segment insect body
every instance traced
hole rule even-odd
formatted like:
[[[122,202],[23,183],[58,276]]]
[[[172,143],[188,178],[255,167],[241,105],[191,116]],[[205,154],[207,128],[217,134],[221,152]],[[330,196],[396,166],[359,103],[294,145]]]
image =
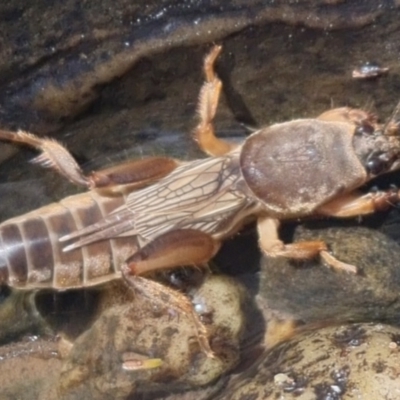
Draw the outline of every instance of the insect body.
[[[194,134],[201,148],[211,157],[189,162],[179,162],[172,159],[156,158],[130,162],[85,176],[64,147],[53,141],[22,132],[15,134],[0,130],[0,138],[33,145],[43,152],[37,159],[39,163],[52,167],[72,181],[87,187],[89,191],[0,224],[0,276],[2,281],[13,286],[66,288],[87,286],[118,277],[122,269],[125,274],[136,274],[183,265],[203,265],[218,251],[221,241],[233,234],[250,219],[257,219],[260,247],[267,256],[305,259],[320,256],[330,267],[355,272],[355,267],[339,261],[329,252],[324,242],[316,241],[285,244],[278,238],[279,222],[289,219],[318,216],[348,217],[375,212],[398,200],[398,192],[378,192],[362,195],[355,190],[376,176],[399,168],[400,141],[394,117],[386,126],[379,125],[374,117],[361,110],[342,108],[331,110],[314,119],[300,119],[260,129],[238,146],[219,139],[214,134],[212,123],[222,85],[212,68],[221,48],[216,46],[206,58],[204,67],[206,79],[200,94],[199,109],[200,121]]]
[[[126,239],[114,240],[88,246],[82,251],[62,252],[62,245],[58,242],[60,236],[103,218],[104,214],[123,204],[123,197],[107,198],[92,191],[87,193],[66,198],[59,203],[55,203],[19,217],[12,219],[1,225],[0,229],[1,235],[0,268],[2,280],[7,282],[12,286],[30,289],[45,288],[53,288],[57,289],[79,287],[92,285],[119,275],[119,271],[113,267],[122,263],[132,249],[132,243],[126,243]]]

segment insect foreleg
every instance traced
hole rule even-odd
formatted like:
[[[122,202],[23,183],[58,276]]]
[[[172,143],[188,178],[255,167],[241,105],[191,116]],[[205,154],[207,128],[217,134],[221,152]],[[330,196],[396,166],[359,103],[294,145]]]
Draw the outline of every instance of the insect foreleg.
[[[387,209],[392,205],[398,203],[400,200],[399,192],[395,189],[390,191],[380,191],[363,194],[355,192],[344,195],[320,207],[316,211],[317,213],[322,215],[343,218],[371,214],[377,211],[383,211]]]

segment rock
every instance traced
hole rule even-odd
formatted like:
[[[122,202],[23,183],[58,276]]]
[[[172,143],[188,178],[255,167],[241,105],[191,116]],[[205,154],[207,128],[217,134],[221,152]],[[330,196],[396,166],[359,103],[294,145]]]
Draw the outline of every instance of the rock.
[[[388,320],[397,321],[400,310],[400,270],[397,265],[400,254],[400,246],[386,235],[371,229],[353,226],[355,227],[330,227],[322,229],[297,229],[295,240],[321,239],[326,241],[338,259],[358,267],[357,275],[330,270],[318,261],[302,262],[298,263],[281,259],[264,259],[260,277],[260,295],[271,308],[291,315],[295,318],[306,322],[327,321],[353,321]]]
[[[239,359],[240,338],[244,328],[245,320],[242,310],[244,295],[243,289],[230,278],[219,276],[210,276],[194,295],[201,318],[207,329],[207,335],[214,356],[209,356],[202,346],[197,325],[191,314],[182,312],[174,304],[174,300],[164,293],[159,296],[162,301],[155,297],[150,298],[137,293],[132,299],[132,294],[111,290],[108,295],[114,298],[114,305],[110,306],[111,297],[104,298],[104,308],[91,328],[76,340],[63,366],[58,385],[58,397],[67,400],[86,398],[105,399],[112,395],[114,399],[124,399],[129,395],[139,396],[144,393],[175,393],[184,390],[199,389],[209,384],[234,367]]]
[[[380,324],[352,324],[340,326],[333,326],[305,332],[265,353],[253,366],[243,373],[233,377],[221,395],[212,399],[224,399],[241,400],[250,398],[254,400],[265,400],[275,398],[306,400],[325,399],[340,399],[361,398],[367,400],[383,399],[394,400],[400,396],[400,384],[398,379],[399,347],[399,328]]]

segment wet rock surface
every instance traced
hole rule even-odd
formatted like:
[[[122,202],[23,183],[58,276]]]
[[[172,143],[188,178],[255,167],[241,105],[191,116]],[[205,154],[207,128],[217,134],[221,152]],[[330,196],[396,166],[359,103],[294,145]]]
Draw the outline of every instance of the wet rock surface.
[[[212,397],[216,399],[242,400],[247,399],[262,400],[279,398],[308,400],[331,399],[379,399],[394,400],[400,396],[400,387],[398,382],[399,342],[399,328],[386,325],[362,324],[351,324],[343,326],[333,326],[302,333],[291,340],[275,347],[264,355],[254,365],[241,375],[234,377],[221,395]]]
[[[328,268],[318,261],[308,262],[289,262],[277,259],[264,259],[260,275],[260,296],[274,309],[290,314],[306,322],[312,322],[325,320],[352,321],[384,320],[398,323],[400,314],[400,299],[398,294],[400,285],[400,271],[398,263],[400,252],[400,245],[386,235],[368,227],[333,227],[321,229],[297,229],[294,240],[325,240],[337,258],[358,268],[358,274],[340,273]]]
[[[231,278],[223,276],[208,276],[198,288],[192,287],[191,294],[200,319],[196,320],[193,313],[186,312],[175,304],[175,299],[167,296],[180,298],[184,295],[169,291],[158,292],[159,297],[150,297],[141,290],[121,282],[110,284],[97,300],[97,311],[80,310],[93,320],[83,322],[87,329],[73,329],[73,325],[81,324],[78,310],[71,314],[64,309],[58,325],[47,316],[48,324],[60,333],[56,336],[23,336],[0,346],[0,368],[2,372],[2,388],[1,399],[30,399],[34,397],[42,400],[61,399],[139,399],[164,397],[192,390],[198,390],[206,386],[237,365],[240,357],[240,343],[246,325],[247,317],[244,312],[247,296],[243,287]],[[201,337],[198,322],[205,325],[205,337]],[[212,354],[204,346],[204,339],[211,346]],[[161,285],[156,283],[152,291]]]
[[[12,343],[8,345],[4,345],[0,347],[0,379],[1,389],[0,398],[5,400],[17,398],[21,400],[38,399],[45,387],[48,391],[56,380],[61,371],[62,363],[58,353],[58,343],[54,338],[33,336],[25,336],[17,343]]]
[[[107,305],[99,315],[92,327],[77,339],[64,362],[61,373],[56,385],[58,398],[67,399],[78,399],[85,398],[108,399],[111,395],[114,399],[137,398],[179,392],[183,390],[197,389],[207,385],[237,364],[239,357],[239,346],[246,319],[243,313],[244,291],[235,281],[227,277],[210,276],[194,294],[196,305],[202,309],[201,315],[207,330],[207,337],[214,355],[207,354],[202,346],[197,326],[190,313],[184,313],[175,308],[172,301],[157,302],[137,293],[133,295],[125,286],[111,289],[103,300],[103,306]]]
[[[31,129],[39,133],[53,134],[68,146],[87,171],[134,157],[162,154],[188,159],[201,156],[189,134],[194,126],[198,92],[203,79],[201,69],[203,58],[213,40],[223,44],[223,52],[216,68],[224,83],[224,95],[217,114],[216,127],[221,136],[239,140],[253,127],[303,117],[312,117],[332,107],[348,105],[376,111],[383,119],[388,118],[399,99],[400,79],[398,61],[400,32],[395,1],[305,1],[298,2],[267,1],[223,3],[181,2],[134,4],[101,2],[81,4],[69,1],[49,7],[47,2],[29,5],[24,2],[0,6],[1,27],[7,34],[2,37],[0,119],[2,127]],[[270,393],[297,393],[303,386],[284,368],[271,368],[277,360],[267,352],[264,361],[250,367],[263,348],[263,336],[272,331],[274,317],[316,324],[329,321],[387,321],[398,324],[398,293],[399,212],[395,210],[366,219],[361,227],[356,219],[339,225],[331,221],[320,222],[311,221],[296,231],[294,238],[325,238],[337,257],[358,266],[360,275],[352,276],[331,271],[315,262],[301,265],[280,261],[263,261],[261,274],[256,274],[260,256],[254,231],[246,230],[225,245],[216,260],[219,271],[232,275],[247,285],[249,293],[258,295],[260,311],[251,308],[252,321],[244,326],[241,355],[238,350],[238,337],[228,339],[227,361],[209,361],[198,349],[198,344],[174,361],[190,366],[198,371],[213,364],[214,377],[235,367],[237,378],[233,387],[223,379],[194,392],[186,371],[175,372],[174,384],[150,395],[141,389],[160,372],[156,369],[124,372],[121,368],[123,352],[135,351],[135,341],[129,329],[137,329],[127,315],[148,311],[141,323],[156,327],[150,303],[144,302],[140,311],[132,303],[112,299],[98,315],[93,309],[74,320],[72,309],[62,315],[56,329],[78,338],[66,361],[44,359],[38,373],[17,376],[3,399],[22,398],[30,378],[39,382],[35,391],[45,399],[82,397],[100,399],[112,396],[139,398],[240,398],[252,392],[256,399],[268,398],[258,385],[272,384]],[[32,167],[26,161],[36,153],[25,149],[0,167],[0,221],[77,191],[52,172]],[[7,302],[3,321],[5,337],[41,325],[24,307],[17,306],[13,314]],[[390,71],[376,79],[353,81],[352,72],[367,62],[377,62]],[[275,349],[284,362],[291,362],[290,349],[303,341],[315,341],[319,331],[308,332]],[[187,317],[166,319],[165,314],[162,321],[184,338],[195,335]],[[321,329],[321,359],[329,366],[341,360],[326,358],[332,327]],[[320,385],[319,395],[327,397],[339,380],[328,374],[329,380],[315,381],[314,388]],[[359,391],[367,400],[385,398],[386,393],[359,385]],[[14,342],[14,363],[28,366],[28,358],[17,351],[22,342]],[[375,182],[383,189],[399,182],[399,173]],[[385,368],[379,374],[384,389],[388,384],[392,370]],[[380,346],[376,332],[371,334],[371,348]],[[391,327],[384,327],[385,339],[396,334]],[[345,400],[350,392],[346,389],[337,395]],[[184,394],[166,394],[171,390],[185,390]],[[1,144],[0,158],[9,158]],[[375,374],[377,360],[368,364]],[[319,398],[315,390],[305,399]],[[81,298],[78,303],[85,309],[87,300]],[[220,306],[213,306],[216,321]],[[377,327],[361,326],[368,333]],[[3,364],[8,371],[15,371],[11,364]],[[320,364],[321,371],[331,371],[325,364]],[[286,238],[293,239],[290,226]],[[354,361],[349,355],[348,366]]]
[[[34,295],[16,291],[12,291],[8,288],[1,288],[0,295],[0,343],[5,343],[25,333],[31,332],[44,332],[45,328],[41,324],[41,318],[38,313],[35,304]]]
[[[222,1],[173,1],[134,3],[123,0],[111,3],[107,0],[82,4],[74,1],[52,2],[38,0],[28,4],[22,1],[2,5],[0,11],[3,35],[1,50],[2,63],[0,70],[2,93],[0,101],[2,125],[7,124],[11,127],[21,127],[46,131],[56,127],[60,119],[79,114],[98,97],[100,87],[125,74],[140,59],[178,47],[212,42],[250,26],[271,22],[282,22],[329,30],[347,27],[357,27],[367,25],[385,12],[397,7],[391,1],[369,2],[358,4],[349,2],[305,1],[288,4],[284,1],[257,0],[249,2],[237,1],[227,4]]]

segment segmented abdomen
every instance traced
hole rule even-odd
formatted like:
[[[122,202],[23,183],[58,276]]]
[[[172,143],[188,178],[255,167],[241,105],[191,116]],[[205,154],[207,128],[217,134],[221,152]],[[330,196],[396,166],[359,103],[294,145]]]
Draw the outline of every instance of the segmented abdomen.
[[[96,222],[124,203],[124,197],[107,197],[99,195],[96,191],[92,191],[68,197],[58,203],[54,203],[18,217],[10,219],[0,225],[0,283],[4,283],[10,286],[29,289],[50,288],[59,290],[73,288],[81,288],[94,285],[120,277],[120,265],[136,250],[136,238],[128,237],[102,241],[68,252],[62,250],[68,243],[59,243],[60,237]]]

